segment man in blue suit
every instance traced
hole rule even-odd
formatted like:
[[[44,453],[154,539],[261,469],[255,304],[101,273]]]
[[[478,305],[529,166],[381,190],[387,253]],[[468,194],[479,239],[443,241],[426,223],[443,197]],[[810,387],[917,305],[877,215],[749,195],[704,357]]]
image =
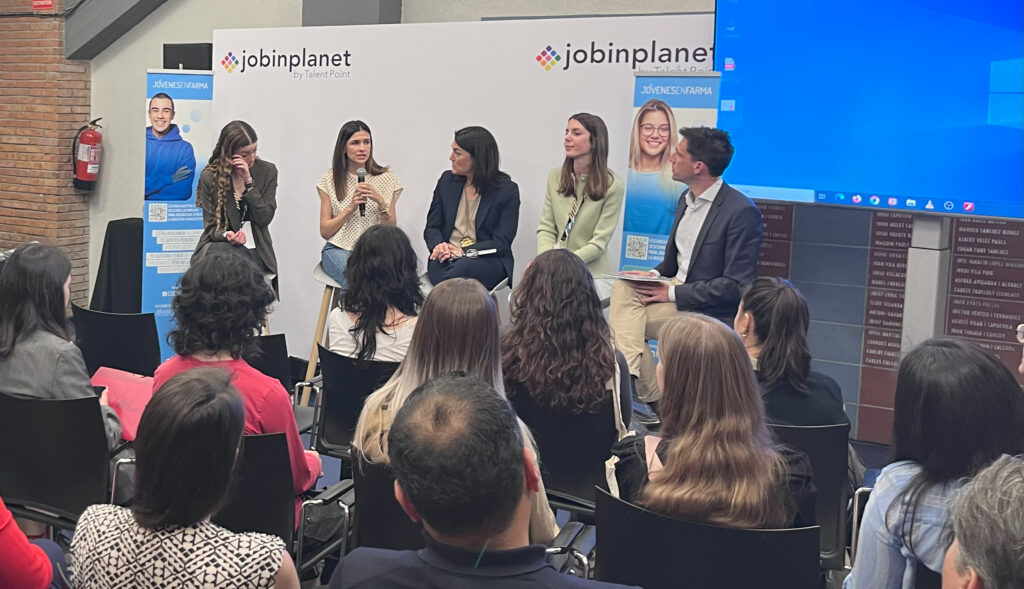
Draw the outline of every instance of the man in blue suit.
[[[631,375],[636,379],[635,389],[642,401],[654,401],[660,397],[653,359],[647,340],[657,338],[659,329],[666,321],[682,312],[695,312],[712,316],[731,326],[740,300],[741,288],[755,280],[762,236],[762,221],[760,211],[752,201],[722,180],[722,174],[731,161],[734,151],[727,132],[714,128],[696,127],[680,129],[681,138],[671,159],[674,180],[685,183],[688,187],[679,203],[663,261],[650,272],[634,272],[639,277],[665,277],[663,282],[618,281],[613,285],[610,312],[610,322],[617,346],[625,355]]]

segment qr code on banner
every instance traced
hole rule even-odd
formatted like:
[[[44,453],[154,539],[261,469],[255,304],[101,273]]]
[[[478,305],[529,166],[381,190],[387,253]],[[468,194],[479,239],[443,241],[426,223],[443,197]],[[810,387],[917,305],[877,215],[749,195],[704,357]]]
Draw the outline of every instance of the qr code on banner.
[[[646,260],[648,256],[649,239],[647,236],[631,235],[626,236],[625,255],[626,258],[633,259]]]
[[[166,203],[151,203],[149,207],[148,218],[148,222],[166,222],[168,209]]]

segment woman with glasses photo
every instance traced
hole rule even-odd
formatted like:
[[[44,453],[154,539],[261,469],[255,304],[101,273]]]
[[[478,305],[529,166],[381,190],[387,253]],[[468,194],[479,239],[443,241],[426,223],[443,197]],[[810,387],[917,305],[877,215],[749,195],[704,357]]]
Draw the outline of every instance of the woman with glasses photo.
[[[623,230],[629,232],[664,235],[670,233],[678,201],[685,188],[683,184],[672,179],[671,164],[669,160],[679,138],[673,110],[662,100],[652,99],[640,106],[633,123],[630,140],[629,167],[626,184],[630,199],[625,215]]]

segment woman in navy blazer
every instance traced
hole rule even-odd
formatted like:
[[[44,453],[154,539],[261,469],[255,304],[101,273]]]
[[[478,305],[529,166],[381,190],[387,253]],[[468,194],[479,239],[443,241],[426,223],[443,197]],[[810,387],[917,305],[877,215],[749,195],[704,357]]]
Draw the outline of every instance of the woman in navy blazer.
[[[518,186],[506,173],[498,170],[499,154],[495,139],[488,130],[475,126],[461,129],[455,133],[451,154],[452,170],[444,172],[438,181],[427,216],[424,238],[429,249],[428,274],[433,285],[453,277],[474,278],[490,290],[507,277],[511,279],[514,263],[511,246],[517,232],[520,202]],[[478,257],[467,256],[466,251],[480,252]]]

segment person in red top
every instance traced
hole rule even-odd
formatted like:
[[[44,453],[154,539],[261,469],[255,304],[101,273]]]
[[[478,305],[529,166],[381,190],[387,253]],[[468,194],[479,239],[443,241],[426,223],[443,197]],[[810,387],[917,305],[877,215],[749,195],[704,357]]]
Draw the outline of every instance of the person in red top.
[[[297,509],[301,502],[299,496],[312,487],[322,472],[319,454],[304,449],[296,424],[289,395],[277,379],[264,375],[248,364],[242,357],[255,349],[257,335],[275,295],[258,268],[244,259],[230,254],[213,252],[196,261],[182,277],[172,307],[177,327],[169,335],[177,355],[164,362],[155,372],[153,385],[154,391],[176,374],[201,366],[219,366],[233,374],[232,384],[241,394],[245,407],[244,434],[286,433]]]
[[[55,565],[59,566],[63,564],[63,554],[58,546],[49,540],[43,540],[30,542],[14,521],[11,513],[0,497],[0,587],[26,589],[60,588],[65,587],[63,569],[55,569]]]

